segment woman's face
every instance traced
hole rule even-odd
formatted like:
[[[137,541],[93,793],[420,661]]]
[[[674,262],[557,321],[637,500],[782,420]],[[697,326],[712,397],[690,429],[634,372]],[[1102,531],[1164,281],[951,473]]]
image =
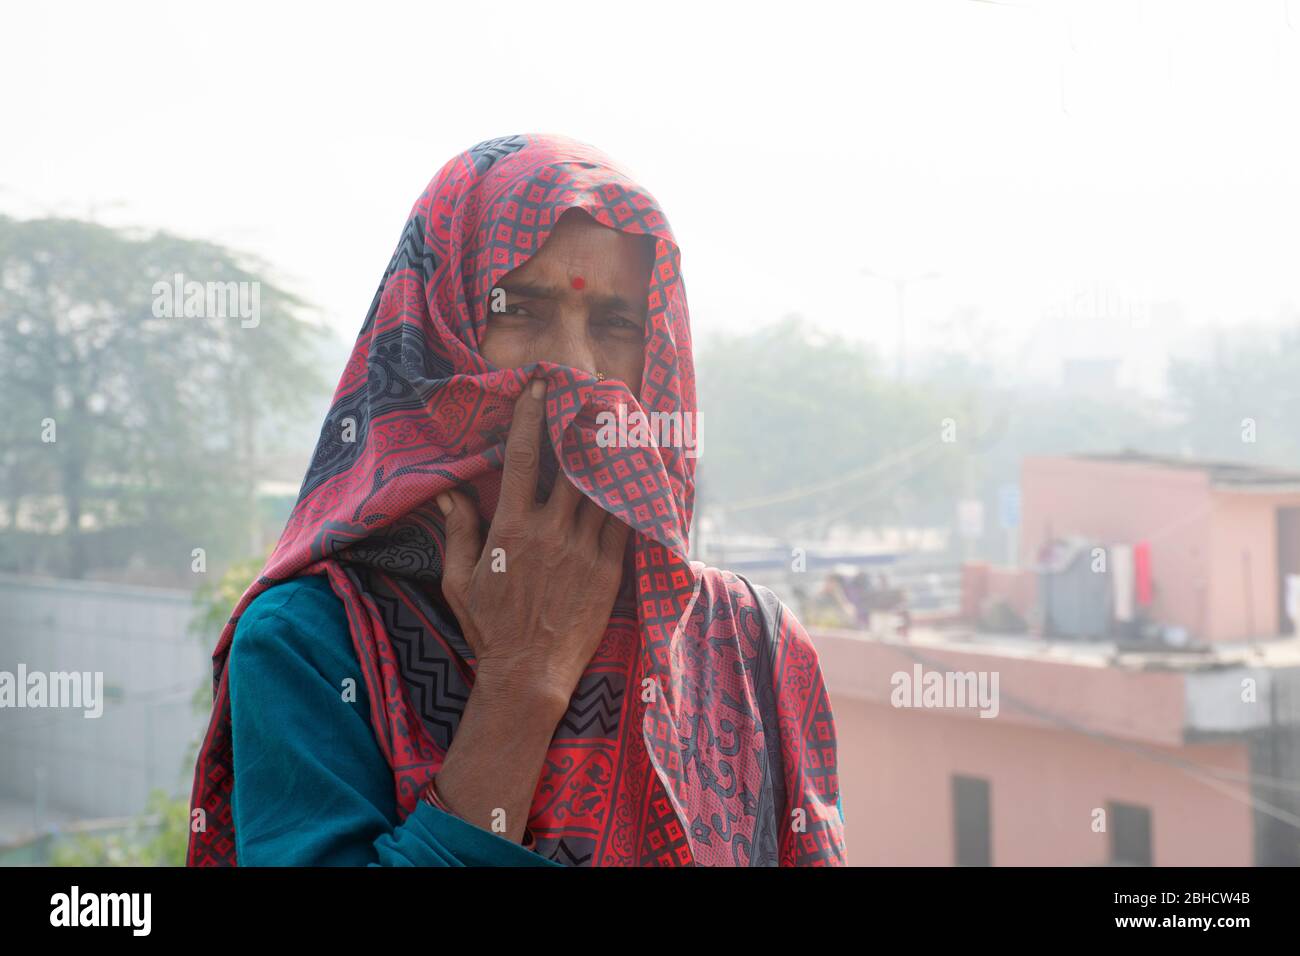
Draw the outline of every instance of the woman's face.
[[[497,368],[516,367],[547,360],[623,381],[634,395],[639,395],[643,365],[643,351],[647,317],[647,292],[654,254],[653,238],[626,234],[599,224],[580,209],[567,210],[536,254],[521,266],[503,276],[496,286],[505,293],[491,296],[486,330],[479,351]]]

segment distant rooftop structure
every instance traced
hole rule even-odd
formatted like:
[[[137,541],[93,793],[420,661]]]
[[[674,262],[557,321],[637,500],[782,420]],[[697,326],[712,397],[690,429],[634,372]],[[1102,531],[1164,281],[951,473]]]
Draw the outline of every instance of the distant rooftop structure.
[[[1113,640],[1082,641],[1075,639],[1046,638],[1029,634],[984,632],[967,624],[913,626],[907,638],[870,632],[815,628],[820,633],[852,635],[856,639],[903,645],[919,650],[928,647],[941,650],[1091,667],[1112,667],[1130,671],[1166,671],[1170,672],[1219,671],[1237,668],[1293,668],[1300,682],[1300,638],[1290,636],[1255,642],[1224,642],[1180,649],[1151,643],[1126,643]]]
[[[1114,463],[1125,463],[1203,472],[1207,474],[1212,484],[1220,486],[1300,486],[1300,471],[1281,469],[1257,465],[1180,457],[1148,454],[1129,449],[1118,452],[1102,453],[1082,453],[1068,456],[1075,459]]]
[[[1019,549],[1021,555],[1041,555],[1056,541],[1084,539],[1121,557],[1133,553],[1120,578],[1111,578],[1111,609],[1124,605],[1124,614],[1112,617],[1112,628],[1131,630],[1139,619],[1196,643],[1259,641],[1300,632],[1300,470],[1127,451],[1024,458],[1021,469],[1022,509]],[[1068,600],[1044,603],[1059,624],[1062,614],[1079,614],[1068,627],[1100,637],[1104,583],[1079,564],[1077,579],[1060,578]],[[1128,582],[1136,587],[1136,552],[1144,548],[1145,583],[1138,613]]]

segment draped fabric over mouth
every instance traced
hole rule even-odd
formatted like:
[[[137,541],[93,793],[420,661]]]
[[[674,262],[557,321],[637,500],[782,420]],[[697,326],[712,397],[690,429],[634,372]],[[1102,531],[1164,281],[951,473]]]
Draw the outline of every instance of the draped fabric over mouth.
[[[597,412],[696,415],[696,397],[688,313],[677,242],[657,201],[600,151],[562,136],[522,135],[484,141],[446,163],[415,203],[339,382],[291,518],[261,574],[240,599],[214,650],[214,705],[195,771],[192,810],[202,809],[205,826],[190,836],[189,865],[236,864],[229,692],[225,666],[238,618],[258,593],[296,576],[324,573],[343,604],[371,706],[370,724],[393,773],[399,817],[405,820],[447,751],[473,684],[475,659],[440,594],[445,532],[435,497],[455,487],[473,496],[485,521],[496,512],[507,433],[517,397],[535,374],[547,379],[546,429],[557,465],[585,495],[632,527],[631,562],[604,636],[549,747],[528,820],[540,854],[570,865],[681,865],[838,864],[844,862],[833,719],[814,650],[797,621],[766,590],[686,557],[694,499],[694,448],[615,445],[597,439]],[[641,393],[634,396],[624,383],[545,361],[518,368],[497,369],[479,353],[496,282],[534,255],[565,211],[577,206],[603,226],[654,238]]]

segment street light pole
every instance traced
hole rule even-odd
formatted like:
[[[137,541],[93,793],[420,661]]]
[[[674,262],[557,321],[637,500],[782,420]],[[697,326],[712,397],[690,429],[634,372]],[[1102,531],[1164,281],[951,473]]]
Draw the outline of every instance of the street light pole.
[[[890,282],[894,287],[896,299],[896,319],[898,331],[897,378],[900,383],[904,381],[906,372],[906,287],[911,283],[941,278],[940,274],[933,271],[910,277],[883,275],[865,266],[860,272],[865,276]]]

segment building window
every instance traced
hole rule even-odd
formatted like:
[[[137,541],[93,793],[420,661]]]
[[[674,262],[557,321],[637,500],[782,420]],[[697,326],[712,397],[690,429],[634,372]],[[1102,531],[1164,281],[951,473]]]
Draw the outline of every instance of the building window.
[[[952,779],[954,824],[955,862],[957,866],[991,866],[991,838],[990,787],[988,779],[955,775]]]
[[[1110,861],[1112,865],[1153,866],[1151,810],[1147,807],[1111,801],[1108,805],[1110,840]]]

